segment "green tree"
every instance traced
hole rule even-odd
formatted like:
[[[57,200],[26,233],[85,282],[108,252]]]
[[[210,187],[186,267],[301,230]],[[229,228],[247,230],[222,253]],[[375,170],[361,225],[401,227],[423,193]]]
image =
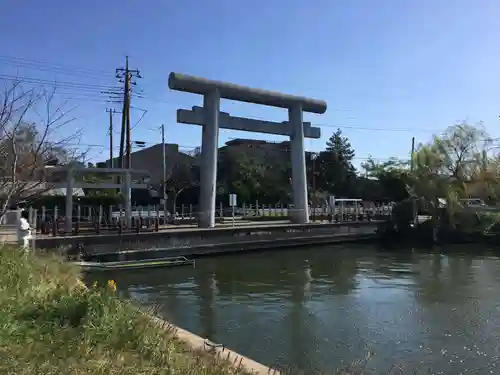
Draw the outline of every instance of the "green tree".
[[[332,194],[342,196],[348,196],[356,182],[356,171],[352,163],[355,153],[347,137],[342,135],[342,132],[339,128],[327,141],[325,151],[320,152],[315,162],[318,166],[321,178],[317,187]]]
[[[286,203],[290,201],[291,191],[290,183],[291,171],[291,163],[286,148],[280,149],[270,148],[270,150],[260,148],[253,145],[249,147],[226,147],[219,153],[217,190],[220,199],[225,202],[229,193],[237,193],[239,202],[253,204],[257,200],[262,204]]]
[[[396,158],[392,158],[384,162],[376,162],[371,156],[367,161],[361,164],[367,178],[378,184],[376,194],[371,196],[370,198],[376,200],[384,200],[397,202],[405,199],[409,196],[407,186],[408,181],[409,163]],[[372,189],[376,186],[372,183],[366,187]]]
[[[438,221],[441,212],[440,208],[446,203],[446,211],[452,224],[456,223],[464,208],[460,200],[469,197],[475,197],[487,199],[487,195],[492,194],[498,190],[499,181],[494,158],[488,158],[487,152],[492,140],[480,125],[476,126],[463,123],[448,127],[443,135],[434,137],[432,141],[419,145],[413,157],[414,170],[408,174],[408,185],[410,196],[418,202],[419,212],[423,210],[432,216],[434,223]]]
[[[250,202],[261,195],[262,195],[262,190],[263,182],[265,181],[266,167],[253,158],[243,154],[237,158],[236,162],[237,168],[234,169],[231,175],[231,179],[228,184],[229,189],[228,193],[233,193],[238,195],[242,202]]]

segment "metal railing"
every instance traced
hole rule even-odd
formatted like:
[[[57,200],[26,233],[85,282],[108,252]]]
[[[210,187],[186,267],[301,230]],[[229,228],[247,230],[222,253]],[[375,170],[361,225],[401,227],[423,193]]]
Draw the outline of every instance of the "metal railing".
[[[65,235],[98,234],[111,232],[120,234],[130,232],[134,233],[159,231],[167,228],[171,229],[177,226],[197,226],[201,216],[208,216],[208,212],[196,212],[196,206],[190,205],[181,205],[177,207],[174,214],[163,212],[159,206],[139,206],[133,207],[130,222],[127,222],[123,208],[113,206],[103,207],[105,206],[92,207],[76,205],[73,210],[71,229],[71,233],[67,233],[66,216],[64,211],[56,206],[51,208],[29,209],[30,215],[30,221],[35,233],[54,236]],[[215,221],[217,226],[257,225],[269,222],[290,222],[295,214],[300,213],[296,209],[279,205],[257,205],[244,205],[233,208],[220,205],[215,213]],[[322,223],[329,222],[351,222],[387,218],[392,212],[390,205],[379,205],[370,208],[354,207],[323,207],[309,208],[309,221]]]

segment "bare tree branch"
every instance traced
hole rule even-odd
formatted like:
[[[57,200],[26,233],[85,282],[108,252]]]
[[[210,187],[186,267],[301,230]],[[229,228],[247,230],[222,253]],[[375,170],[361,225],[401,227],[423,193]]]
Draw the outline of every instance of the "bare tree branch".
[[[175,207],[177,198],[180,194],[180,193],[189,188],[195,186],[199,183],[195,165],[179,158],[178,157],[174,164],[167,173],[167,179],[165,182],[167,192],[171,197],[173,206]]]
[[[6,84],[3,91],[0,95],[0,152],[1,156],[0,165],[0,219],[4,216],[10,206],[18,204],[20,200],[32,198],[41,195],[52,187],[52,183],[44,168],[50,163],[56,164],[67,163],[74,158],[74,153],[69,146],[71,142],[79,139],[81,133],[77,132],[57,140],[55,139],[62,128],[72,122],[75,118],[67,117],[71,110],[65,113],[63,105],[54,109],[54,90],[48,91],[41,89],[34,89],[24,90],[20,80],[13,80]],[[38,118],[37,122],[30,122],[30,118]]]

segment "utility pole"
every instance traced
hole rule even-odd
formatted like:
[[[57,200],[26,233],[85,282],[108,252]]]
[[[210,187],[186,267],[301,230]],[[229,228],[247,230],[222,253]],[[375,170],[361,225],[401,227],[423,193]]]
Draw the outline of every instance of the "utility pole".
[[[107,110],[105,111],[109,113],[109,156],[110,160],[109,167],[113,169],[113,114],[117,112],[113,109],[105,109]]]
[[[166,222],[167,216],[167,188],[166,184],[167,180],[167,172],[166,155],[166,151],[165,146],[166,148],[165,139],[165,129],[164,124],[161,125],[162,141],[162,154],[163,176],[163,182],[162,186],[163,194],[163,201],[164,219]]]
[[[415,196],[413,196],[412,199],[412,210],[413,222],[414,228],[416,228],[418,223],[418,210],[417,201]],[[414,160],[415,148],[415,137],[412,137],[411,151],[410,168],[411,173],[415,172],[414,171],[415,164]]]
[[[415,144],[415,137],[412,137],[411,151],[410,168],[411,172],[415,171],[414,170],[414,162]]]
[[[116,69],[116,77],[120,79],[120,82],[124,83],[124,92],[121,127],[120,148],[118,162],[120,168],[131,168],[131,149],[132,143],[131,138],[130,115],[131,91],[131,86],[137,84],[131,78],[142,78],[138,69],[132,70],[129,67],[128,55],[126,58],[125,68]]]

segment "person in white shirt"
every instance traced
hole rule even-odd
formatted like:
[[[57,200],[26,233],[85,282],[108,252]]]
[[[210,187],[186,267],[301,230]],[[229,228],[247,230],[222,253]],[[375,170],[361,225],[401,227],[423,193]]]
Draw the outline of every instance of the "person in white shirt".
[[[28,221],[28,212],[24,210],[21,212],[21,216],[19,221],[18,232],[18,241],[24,250],[29,250],[29,241],[31,238],[31,229],[30,225]]]

